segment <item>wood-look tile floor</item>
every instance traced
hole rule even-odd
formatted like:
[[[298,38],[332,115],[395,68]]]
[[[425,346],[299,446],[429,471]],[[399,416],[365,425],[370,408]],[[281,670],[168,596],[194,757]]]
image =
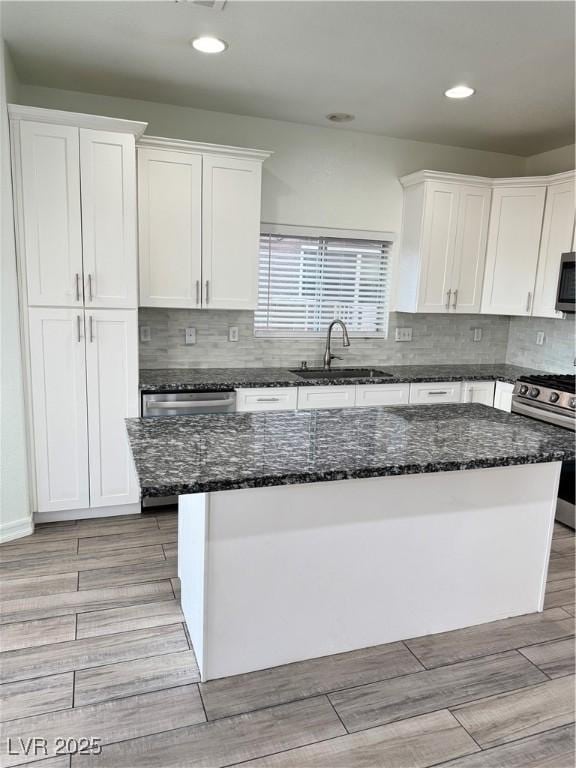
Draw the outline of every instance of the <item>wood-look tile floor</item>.
[[[44,524],[30,537],[0,546],[0,766],[35,764],[40,768],[221,768],[228,766],[315,768],[531,768],[571,768],[574,764],[574,532],[556,525],[544,612],[433,636],[423,637],[202,684],[180,611],[176,555],[177,521],[174,512],[131,517]],[[56,755],[56,739],[100,739],[101,755]]]

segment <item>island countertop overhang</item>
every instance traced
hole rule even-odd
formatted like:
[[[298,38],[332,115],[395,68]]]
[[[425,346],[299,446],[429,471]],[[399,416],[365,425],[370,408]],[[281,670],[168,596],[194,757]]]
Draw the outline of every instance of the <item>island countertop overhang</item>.
[[[569,431],[477,404],[451,404],[376,408],[224,414],[125,420],[143,498],[342,480],[478,469],[568,460],[575,457],[574,435]]]

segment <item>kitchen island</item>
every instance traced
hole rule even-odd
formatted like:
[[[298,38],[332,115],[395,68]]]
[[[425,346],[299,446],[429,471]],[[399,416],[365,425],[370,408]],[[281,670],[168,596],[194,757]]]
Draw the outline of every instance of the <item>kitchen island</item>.
[[[458,628],[542,610],[561,460],[575,456],[572,433],[476,404],[257,413],[127,420],[128,432],[143,496],[179,495],[179,573],[182,584],[182,605],[203,681],[301,660]]]

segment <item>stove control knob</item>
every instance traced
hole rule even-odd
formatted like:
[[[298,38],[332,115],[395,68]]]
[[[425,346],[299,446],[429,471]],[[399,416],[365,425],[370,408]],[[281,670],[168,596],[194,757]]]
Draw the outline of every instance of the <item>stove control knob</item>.
[[[530,397],[535,398],[536,398],[539,396],[540,392],[539,388],[535,387],[534,387],[530,389]]]
[[[523,384],[523,385],[520,386],[519,393],[521,395],[525,395],[528,393],[529,389],[529,387],[528,386]]]
[[[569,405],[571,409],[576,409],[576,398],[571,398]]]
[[[554,403],[556,403],[559,399],[559,394],[556,392],[552,392],[549,397],[549,402]]]

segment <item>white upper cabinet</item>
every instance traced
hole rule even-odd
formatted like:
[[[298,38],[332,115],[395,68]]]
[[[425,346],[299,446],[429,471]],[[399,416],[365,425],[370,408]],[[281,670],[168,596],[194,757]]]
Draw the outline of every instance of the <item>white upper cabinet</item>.
[[[137,310],[99,310],[86,310],[86,360],[88,407],[90,506],[98,507],[133,503],[138,501],[139,489],[129,448],[124,419],[138,416],[138,371]]]
[[[199,308],[201,304],[202,214],[202,154],[142,147],[138,151],[139,258],[140,268],[140,305],[156,307]]]
[[[11,132],[14,149],[14,175],[17,204],[19,260],[26,278],[24,303],[34,306],[137,308],[136,192],[135,137],[143,132],[145,124],[86,115],[10,105]]]
[[[261,197],[261,161],[205,155],[203,159],[203,216],[202,265],[204,288],[203,301],[205,308],[222,309],[255,309],[257,304],[257,282],[259,247]]]
[[[487,250],[482,312],[490,314],[513,315],[530,315],[532,311],[546,190],[546,186],[514,186],[497,186],[493,193]]]
[[[575,213],[575,189],[573,180],[549,185],[547,191],[536,281],[532,314],[541,317],[562,317],[562,313],[555,310],[561,254],[571,250],[574,233]]]
[[[33,441],[35,464],[37,511],[44,512],[89,507],[88,445],[84,322],[84,311],[80,309],[54,308],[33,308],[28,311],[30,363],[33,422]]]
[[[22,122],[20,130],[20,155],[16,162],[20,161],[20,178],[22,249],[26,270],[26,285],[28,305],[77,306],[83,304],[82,281],[82,247],[80,195],[79,146],[79,129],[70,126],[31,122]]]
[[[218,309],[255,309],[257,302],[257,281],[259,250],[261,188],[261,166],[270,153],[253,150],[150,137],[146,137],[138,144],[138,174],[140,306]]]
[[[402,178],[402,182],[405,186],[402,241],[399,260],[396,305],[398,311],[434,313],[439,312],[478,312],[480,307],[490,198],[490,180],[471,180],[467,185],[465,177],[449,174],[436,174],[432,172],[422,172]]]
[[[462,313],[476,313],[480,311],[484,272],[491,192],[488,188],[462,185],[459,192],[459,204],[456,233],[455,257],[451,283],[451,306],[454,311]]]
[[[134,136],[112,132],[80,129],[80,164],[81,184],[84,284],[85,303],[87,307],[137,308],[136,184],[135,147]]]

